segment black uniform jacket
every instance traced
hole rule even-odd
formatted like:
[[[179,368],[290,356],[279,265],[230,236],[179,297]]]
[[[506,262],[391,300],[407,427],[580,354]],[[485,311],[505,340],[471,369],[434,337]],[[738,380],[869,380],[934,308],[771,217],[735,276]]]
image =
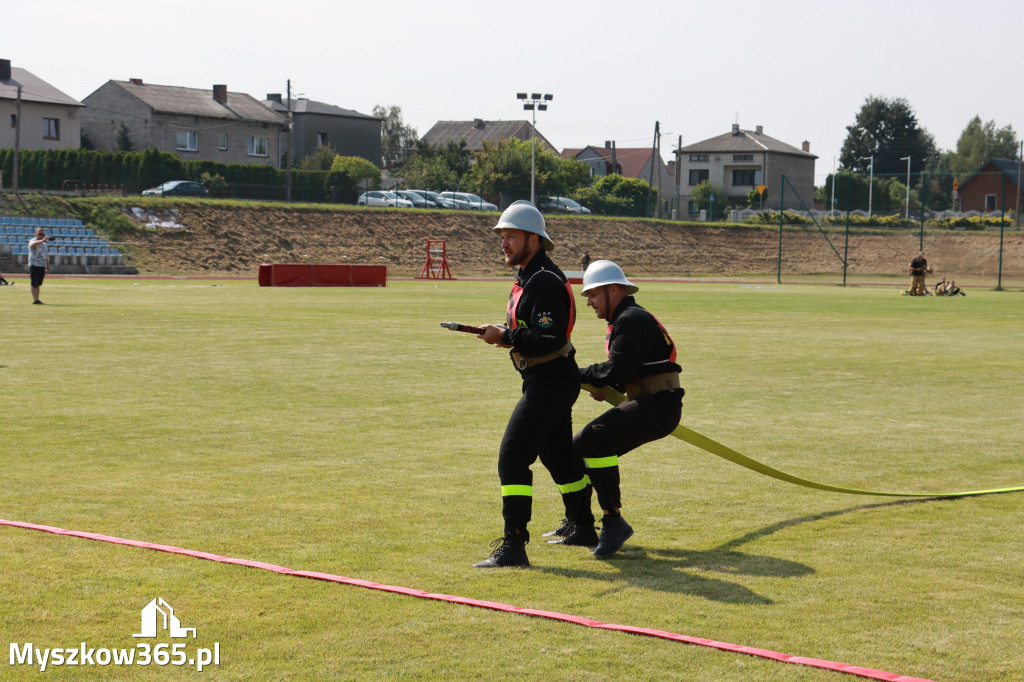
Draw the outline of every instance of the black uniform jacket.
[[[527,265],[519,270],[515,284],[523,289],[518,305],[512,312],[514,319],[507,320],[508,329],[502,333],[501,342],[506,345],[511,345],[516,352],[528,357],[539,357],[559,350],[567,343],[575,320],[575,305],[564,274],[550,259],[543,250],[533,256]]]
[[[596,387],[611,386],[621,391],[625,384],[646,377],[669,372],[681,372],[681,367],[673,361],[675,348],[672,341],[653,315],[637,304],[631,295],[620,302],[611,319],[609,336],[607,340],[608,360],[581,369],[581,381]]]

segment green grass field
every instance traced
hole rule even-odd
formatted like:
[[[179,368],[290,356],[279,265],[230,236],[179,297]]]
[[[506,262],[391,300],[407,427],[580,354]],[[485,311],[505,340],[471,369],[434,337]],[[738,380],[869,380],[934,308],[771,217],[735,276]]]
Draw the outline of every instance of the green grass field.
[[[27,283],[1,289],[0,422],[2,426],[0,518],[112,535],[418,589],[565,613],[939,680],[1023,680],[1024,494],[912,501],[817,492],[763,477],[670,437],[629,454],[622,463],[624,514],[637,532],[618,557],[600,562],[585,549],[547,545],[539,535],[561,520],[561,505],[547,472],[536,464],[531,570],[474,570],[502,529],[495,453],[520,383],[504,353],[469,336],[439,329],[440,320],[480,323],[502,319],[509,283],[396,281],[383,289],[262,289],[242,281],[51,279],[43,287],[44,306],[31,306]],[[965,299],[899,297],[898,288],[772,285],[643,283],[638,299],[665,323],[677,342],[686,390],[683,424],[772,466],[816,481],[869,489],[940,492],[1024,485],[1023,294],[973,289]],[[220,664],[199,674],[187,667],[34,667],[4,663],[3,679],[520,679],[841,680],[850,676],[699,647],[300,578],[140,549],[0,526],[0,628],[5,644],[32,642],[37,648],[136,647],[142,606],[162,596],[185,625],[199,630],[188,648],[220,646]],[[581,364],[601,360],[605,324],[582,305],[574,337]],[[604,408],[583,395],[573,417],[578,428]]]

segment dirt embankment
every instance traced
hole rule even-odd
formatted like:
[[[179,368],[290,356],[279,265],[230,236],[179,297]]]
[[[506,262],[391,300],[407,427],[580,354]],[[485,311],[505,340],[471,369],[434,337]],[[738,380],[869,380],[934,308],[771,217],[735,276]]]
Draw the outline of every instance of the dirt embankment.
[[[498,214],[438,210],[370,209],[347,206],[281,206],[215,201],[143,201],[145,212],[127,198],[120,208],[141,229],[121,231],[118,238],[132,243],[125,254],[142,274],[229,276],[256,276],[260,262],[387,264],[390,277],[418,276],[426,258],[427,239],[446,240],[450,270],[455,277],[507,276],[493,229]],[[547,228],[557,247],[552,256],[565,270],[575,270],[585,249],[594,258],[614,258],[631,276],[712,276],[775,274],[780,250],[778,227],[725,226],[659,221],[548,216]],[[919,230],[880,232],[856,231],[847,236],[841,231],[828,233],[828,239],[814,226],[784,231],[782,239],[782,274],[843,273],[840,255],[847,254],[849,275],[906,275],[908,262],[919,252]],[[962,278],[995,278],[1000,268],[1000,232],[927,230],[924,236],[924,250],[936,273]],[[8,194],[0,198],[0,212],[87,216],[98,206],[90,200],[35,196],[36,201],[12,203]],[[1010,230],[1003,235],[1002,277],[1024,281],[1024,233]],[[155,222],[166,226],[147,228],[141,226]]]
[[[391,276],[417,276],[425,261],[427,239],[446,239],[449,266],[456,277],[507,275],[492,229],[498,215],[463,212],[366,209],[290,209],[271,207],[242,208],[205,203],[175,204],[174,220],[185,228],[142,229],[131,237],[134,262],[143,273],[228,275],[254,274],[261,262],[385,264]],[[547,228],[556,246],[553,256],[564,269],[576,269],[584,249],[594,258],[612,258],[635,276],[733,275],[775,273],[779,257],[779,233],[777,228],[706,226],[647,220],[605,220],[598,218],[548,217]],[[848,255],[848,274],[903,275],[918,249],[921,234],[915,230],[883,233],[850,233],[848,245],[844,232],[829,233],[827,240],[815,227],[782,233],[782,268],[783,274],[842,273],[842,264],[836,253]],[[925,231],[925,254],[938,271],[991,278],[999,272],[999,232]],[[1024,278],[1024,234],[1012,230],[1003,236],[1002,270],[1004,277]]]

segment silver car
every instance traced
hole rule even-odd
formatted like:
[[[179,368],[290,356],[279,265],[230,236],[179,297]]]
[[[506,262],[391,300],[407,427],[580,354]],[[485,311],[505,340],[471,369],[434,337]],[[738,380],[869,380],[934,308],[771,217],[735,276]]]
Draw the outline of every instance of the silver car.
[[[537,207],[543,212],[572,213],[585,215],[592,213],[589,209],[570,198],[564,197],[542,197],[538,200]]]
[[[486,201],[477,195],[464,192],[441,192],[439,196],[456,204],[458,208],[470,210],[497,211],[498,207],[494,204]]]
[[[414,207],[412,202],[399,196],[393,192],[387,191],[369,191],[360,195],[357,201],[357,205],[364,206],[391,207]]]
[[[412,190],[392,190],[394,194],[411,202],[415,208],[434,208],[435,206],[434,202],[426,198],[419,193]]]
[[[433,204],[434,207],[441,208],[458,208],[452,201],[443,198],[436,192],[418,189],[412,189],[408,191],[414,192]]]

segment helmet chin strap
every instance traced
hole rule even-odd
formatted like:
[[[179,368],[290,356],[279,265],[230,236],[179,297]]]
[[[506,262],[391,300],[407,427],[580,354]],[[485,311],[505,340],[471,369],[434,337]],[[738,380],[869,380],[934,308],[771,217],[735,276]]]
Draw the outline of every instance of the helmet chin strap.
[[[610,296],[610,285],[603,287],[603,291],[606,315],[605,315],[604,319],[609,322],[613,312],[611,309]]]

